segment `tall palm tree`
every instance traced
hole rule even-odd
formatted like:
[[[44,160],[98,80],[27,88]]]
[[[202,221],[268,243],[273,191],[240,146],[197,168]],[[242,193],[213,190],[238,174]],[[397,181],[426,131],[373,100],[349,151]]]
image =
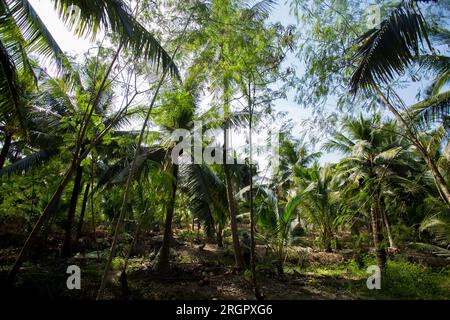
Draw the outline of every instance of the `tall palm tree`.
[[[179,154],[174,155],[174,149],[179,141],[174,141],[170,136],[176,129],[184,129],[189,130],[194,126],[195,105],[191,95],[184,95],[183,92],[176,91],[167,93],[162,103],[165,107],[163,108],[164,112],[156,115],[155,123],[159,124],[168,135],[165,139],[168,143],[167,150],[167,156],[165,162],[165,166],[167,171],[172,178],[170,197],[167,207],[164,228],[164,234],[163,241],[154,270],[160,273],[167,273],[170,269],[170,243],[172,239],[172,224],[174,215],[176,195],[178,189],[179,179],[179,171],[180,161]]]
[[[279,155],[280,159],[279,164],[279,169],[276,176],[273,179],[272,183],[278,191],[278,197],[283,198],[290,188],[295,170],[299,168],[305,168],[319,159],[321,155],[321,152],[311,152],[311,146],[305,141],[305,137],[304,135],[298,139],[294,139],[289,131],[282,131],[279,136]]]
[[[230,153],[230,131],[232,124],[232,101],[239,85],[239,73],[243,69],[239,65],[239,57],[246,51],[242,43],[245,36],[243,32],[251,19],[265,17],[276,2],[272,0],[254,1],[221,1],[206,2],[199,14],[199,21],[200,28],[193,34],[193,38],[201,41],[193,41],[192,49],[196,55],[195,62],[196,68],[200,68],[205,72],[204,81],[208,78],[209,83],[216,91],[221,93],[220,97],[223,113],[221,121],[223,132],[223,169],[225,177],[226,189],[236,266],[239,270],[244,266],[241,252],[237,224],[237,218],[238,209],[234,198],[233,177],[230,169],[232,157]],[[205,44],[203,39],[209,39]],[[199,47],[197,43],[203,43]]]
[[[431,43],[429,39],[429,28],[419,8],[418,2],[430,2],[425,0],[421,1],[405,0],[400,3],[381,24],[379,28],[372,29],[357,39],[358,46],[353,58],[357,65],[350,82],[351,93],[355,94],[361,88],[370,94],[375,93],[379,99],[393,114],[430,169],[443,200],[450,205],[450,188],[424,146],[418,138],[418,130],[410,110],[399,111],[379,89],[379,84],[388,84],[396,75],[404,73],[405,69],[415,61],[419,55],[420,46],[424,44],[431,50]],[[443,112],[448,114],[450,97],[448,92],[433,96],[424,103],[412,109],[425,107],[435,113],[438,109],[442,115]],[[443,87],[439,84],[448,81],[448,66],[441,80],[435,81],[436,87]]]

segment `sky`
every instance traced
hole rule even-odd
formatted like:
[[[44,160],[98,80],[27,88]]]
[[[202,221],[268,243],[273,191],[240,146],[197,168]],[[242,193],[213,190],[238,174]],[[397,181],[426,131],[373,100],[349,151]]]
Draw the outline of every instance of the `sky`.
[[[95,45],[88,40],[78,38],[71,33],[67,29],[58,17],[53,8],[53,5],[50,0],[29,0],[29,1],[43,21],[63,51],[72,55],[77,55],[85,52]],[[292,133],[294,137],[299,137],[303,128],[299,125],[302,121],[311,117],[311,109],[306,109],[297,104],[294,98],[295,92],[293,88],[287,95],[287,99],[279,100],[275,102],[275,111],[287,112],[287,118],[291,118],[297,124],[294,128]],[[297,25],[296,19],[289,14],[289,4],[286,4],[284,0],[280,0],[272,12],[269,20],[273,22],[280,22],[284,25],[292,24]],[[342,155],[338,153],[323,153],[320,163],[337,162]],[[408,89],[410,91],[400,92],[401,96],[405,98],[406,103],[414,102],[413,94],[414,90]],[[291,55],[286,58],[285,63],[299,65],[298,59]],[[328,103],[329,108],[333,108],[335,104],[334,100]]]

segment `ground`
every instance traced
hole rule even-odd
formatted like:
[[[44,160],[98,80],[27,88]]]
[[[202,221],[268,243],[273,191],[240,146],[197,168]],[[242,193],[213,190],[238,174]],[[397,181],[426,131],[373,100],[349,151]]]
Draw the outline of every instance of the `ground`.
[[[432,267],[405,261],[407,255],[392,257],[385,278],[385,287],[380,290],[367,290],[366,280],[369,275],[365,271],[366,266],[359,266],[352,258],[351,252],[343,250],[330,253],[294,247],[290,249],[285,266],[285,274],[281,276],[276,274],[264,246],[260,245],[257,250],[260,261],[258,268],[258,281],[265,299],[409,299],[448,299],[450,295],[450,273],[445,259],[439,260],[442,265]],[[233,255],[230,247],[224,249],[212,244],[202,244],[195,241],[186,241],[176,236],[172,253],[173,269],[169,276],[160,276],[153,273],[151,260],[162,237],[149,233],[138,245],[130,261],[127,273],[127,299],[139,300],[148,299],[254,299],[249,271],[239,274],[233,269]],[[19,274],[18,280],[14,288],[1,292],[10,298],[33,299],[94,299],[99,286],[101,274],[108,251],[108,239],[103,239],[98,252],[87,250],[68,260],[58,258],[58,236],[47,240],[46,250],[39,250],[39,259],[34,255],[31,262],[25,263]],[[110,299],[124,299],[124,282],[119,280],[124,260],[116,257],[113,262],[105,298]],[[0,275],[3,280],[19,250],[18,239],[2,236],[9,241],[7,246],[3,241],[0,253]],[[82,273],[82,290],[68,290],[66,286],[67,266],[72,264],[80,266]],[[429,258],[436,264],[435,258],[428,254]],[[425,253],[416,253],[424,259]],[[10,243],[16,243],[15,247]]]

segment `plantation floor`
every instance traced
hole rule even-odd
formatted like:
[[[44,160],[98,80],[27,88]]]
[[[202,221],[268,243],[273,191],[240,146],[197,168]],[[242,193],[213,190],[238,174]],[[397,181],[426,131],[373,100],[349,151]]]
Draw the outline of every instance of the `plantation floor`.
[[[273,269],[264,264],[259,266],[258,282],[266,299],[405,299],[448,299],[450,295],[450,277],[448,271],[424,269],[424,281],[432,281],[440,286],[439,292],[432,291],[424,296],[422,287],[415,287],[415,283],[411,282],[411,287],[398,287],[398,282],[403,286],[405,282],[414,281],[421,277],[421,270],[414,264],[404,265],[420,273],[412,276],[406,268],[403,276],[403,264],[396,265],[401,275],[395,274],[397,287],[384,290],[382,281],[382,290],[367,290],[366,280],[369,275],[365,273],[365,268],[358,269],[352,261],[347,261],[341,253],[314,252],[302,256],[302,261],[288,261],[285,268],[285,275],[281,277],[275,274]],[[131,258],[127,274],[128,299],[138,300],[155,299],[254,299],[249,273],[237,274],[232,270],[233,258],[230,250],[218,248],[214,245],[200,245],[187,242],[178,242],[172,253],[173,268],[167,277],[153,274],[148,254]],[[62,259],[55,259],[50,256],[25,264],[20,273],[15,287],[6,291],[2,284],[2,294],[9,298],[32,299],[94,299],[98,289],[103,266],[108,250],[101,251],[99,261],[95,251],[66,260]],[[123,284],[119,279],[123,259],[115,258],[113,264],[105,299],[123,299]],[[66,286],[67,274],[67,265],[79,265],[82,271],[81,290],[68,290]],[[0,249],[0,277],[4,278],[18,249]],[[425,290],[430,286],[424,282]]]

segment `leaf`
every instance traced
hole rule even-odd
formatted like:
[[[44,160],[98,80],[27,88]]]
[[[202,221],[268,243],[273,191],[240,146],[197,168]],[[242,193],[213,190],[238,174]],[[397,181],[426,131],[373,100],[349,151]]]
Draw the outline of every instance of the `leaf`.
[[[19,121],[20,127],[25,134],[26,131],[26,120],[25,111],[21,102],[21,91],[22,91],[18,82],[18,74],[15,65],[2,42],[0,40],[0,114],[1,120],[10,125],[12,119],[16,119]]]
[[[179,79],[180,78],[179,71],[169,55],[164,49],[156,38],[137,21],[133,16],[130,8],[121,0],[52,0],[55,5],[56,10],[62,20],[70,29],[75,31],[77,35],[94,39],[99,30],[110,31],[119,35],[124,46],[130,48],[136,57],[141,57],[153,63],[158,68],[160,64],[164,70],[167,66],[171,74]],[[80,19],[72,19],[70,11],[75,6],[80,9]]]
[[[414,1],[403,1],[392,12],[387,19],[383,21],[378,29],[372,29],[357,39],[358,47],[352,58],[358,65],[352,76],[350,83],[350,91],[355,95],[360,87],[366,90],[374,89],[379,83],[388,83],[393,79],[395,75],[402,74],[405,69],[419,52],[419,45],[425,41],[431,50],[431,45],[428,38],[426,23],[420,11],[417,7]]]

